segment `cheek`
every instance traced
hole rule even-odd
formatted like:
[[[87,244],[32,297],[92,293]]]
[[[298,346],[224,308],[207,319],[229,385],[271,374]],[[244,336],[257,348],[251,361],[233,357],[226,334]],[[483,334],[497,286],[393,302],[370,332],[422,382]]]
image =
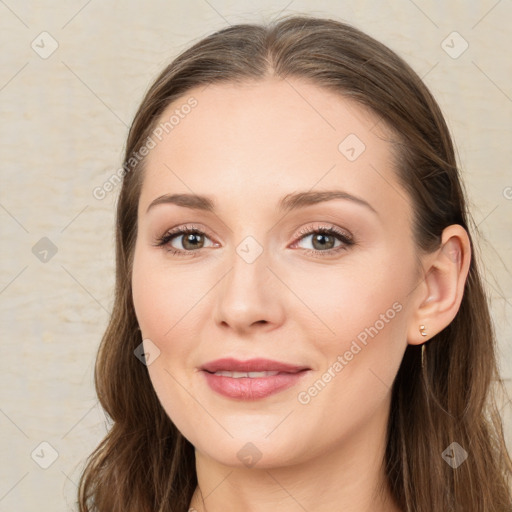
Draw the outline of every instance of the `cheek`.
[[[322,334],[323,345],[341,349],[344,342],[355,338],[361,333],[360,338],[364,340],[366,330],[375,327],[380,332],[390,332],[392,327],[396,329],[405,316],[398,313],[404,310],[405,297],[412,287],[406,264],[401,260],[399,266],[391,253],[382,253],[370,258],[348,261],[337,268],[319,266],[315,271],[291,272],[284,279],[300,300],[299,309],[295,310],[293,321],[300,321],[305,332],[311,331],[314,325]]]
[[[187,272],[178,270],[171,271],[161,260],[148,252],[135,250],[132,279],[132,293],[135,312],[145,340],[149,339],[158,349],[158,355],[147,368],[152,385],[164,409],[180,430],[188,431],[190,418],[197,416],[198,412],[194,407],[194,402],[179,383],[185,382],[182,374],[191,348],[189,343],[178,342],[186,340],[188,323],[193,315],[191,309],[197,300],[197,287],[186,277]]]
[[[300,329],[309,334],[308,338],[318,353],[320,363],[313,379],[300,390],[305,393],[297,399],[302,403],[314,402],[321,406],[318,411],[329,409],[328,403],[344,403],[338,411],[357,410],[362,412],[376,407],[387,395],[398,370],[407,342],[406,336],[408,321],[406,298],[412,287],[412,275],[406,262],[389,252],[380,254],[370,261],[360,261],[350,267],[346,266],[334,273],[332,269],[314,273],[314,277],[303,275],[301,280],[294,281],[294,290],[307,304],[314,314],[294,315],[301,322]],[[318,335],[313,336],[313,324]],[[308,386],[314,387],[309,394]]]
[[[183,266],[177,266],[172,269],[160,255],[142,251],[135,253],[132,280],[132,297],[137,318],[144,336],[158,340],[168,339],[183,321],[187,322],[188,314],[203,293],[198,273],[190,272]]]
[[[319,424],[329,435],[349,438],[374,421],[388,409],[392,385],[401,362],[406,345],[406,310],[399,287],[393,287],[385,280],[376,280],[373,287],[361,286],[354,280],[343,280],[343,290],[331,281],[317,298],[318,312],[322,319],[335,334],[326,329],[322,329],[323,336],[310,337],[321,362],[311,379],[297,390],[296,401],[299,405],[302,429],[314,436]]]
[[[169,319],[161,313],[167,309],[162,300],[172,300],[171,296],[164,293],[163,279],[165,279],[165,275],[160,276],[145,262],[143,257],[134,259],[134,265],[132,279],[132,295],[135,312],[144,337],[148,338],[157,338],[169,328]]]

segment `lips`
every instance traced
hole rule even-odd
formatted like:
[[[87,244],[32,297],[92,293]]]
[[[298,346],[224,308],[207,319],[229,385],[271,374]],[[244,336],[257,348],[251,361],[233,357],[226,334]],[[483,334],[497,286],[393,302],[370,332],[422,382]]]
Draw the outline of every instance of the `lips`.
[[[261,358],[257,358],[246,361],[242,361],[231,358],[223,358],[205,364],[200,369],[213,373],[221,371],[230,372],[269,372],[292,373],[296,373],[304,370],[308,370],[309,368],[305,366],[294,365],[276,361]]]
[[[231,399],[248,400],[261,399],[289,388],[297,384],[311,368],[265,359],[253,359],[246,361],[241,361],[231,358],[225,358],[209,362],[200,367],[209,387],[215,392]]]

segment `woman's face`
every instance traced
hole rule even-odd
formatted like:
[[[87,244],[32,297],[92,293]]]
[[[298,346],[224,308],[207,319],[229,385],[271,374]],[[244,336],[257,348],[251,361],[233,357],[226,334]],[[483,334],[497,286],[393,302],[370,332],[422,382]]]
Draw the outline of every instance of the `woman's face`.
[[[371,443],[382,442],[389,409],[391,388],[405,349],[418,277],[411,227],[411,206],[405,191],[398,184],[391,161],[391,149],[378,118],[347,99],[301,80],[269,80],[241,85],[224,84],[195,89],[168,107],[150,141],[138,213],[138,229],[133,268],[133,298],[146,352],[150,379],[166,413],[200,454],[227,465],[270,467],[298,463],[326,453],[373,453]],[[188,226],[195,234],[175,234]],[[179,195],[173,202],[158,198]],[[174,236],[156,244],[172,230]]]

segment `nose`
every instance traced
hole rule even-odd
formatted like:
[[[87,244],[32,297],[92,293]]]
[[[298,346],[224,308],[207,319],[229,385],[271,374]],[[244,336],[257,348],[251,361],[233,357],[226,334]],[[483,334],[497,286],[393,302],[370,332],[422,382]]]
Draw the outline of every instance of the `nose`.
[[[233,255],[232,266],[216,288],[217,294],[214,300],[214,312],[213,317],[215,324],[224,329],[232,329],[237,335],[246,334],[255,329],[273,330],[284,322],[285,305],[282,303],[285,298],[285,291],[282,283],[275,276],[275,272],[270,271],[268,253],[264,250],[253,262],[241,252]]]

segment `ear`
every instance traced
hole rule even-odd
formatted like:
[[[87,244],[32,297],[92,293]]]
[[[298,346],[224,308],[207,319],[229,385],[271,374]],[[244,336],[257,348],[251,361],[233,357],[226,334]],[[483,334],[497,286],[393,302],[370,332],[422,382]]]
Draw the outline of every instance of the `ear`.
[[[443,230],[440,248],[423,259],[423,280],[415,289],[414,295],[417,305],[411,317],[407,339],[409,344],[419,345],[430,339],[449,325],[458,312],[462,299],[471,258],[471,247],[468,235],[465,229],[459,225],[451,225]],[[420,326],[424,326],[424,330],[420,330]]]

